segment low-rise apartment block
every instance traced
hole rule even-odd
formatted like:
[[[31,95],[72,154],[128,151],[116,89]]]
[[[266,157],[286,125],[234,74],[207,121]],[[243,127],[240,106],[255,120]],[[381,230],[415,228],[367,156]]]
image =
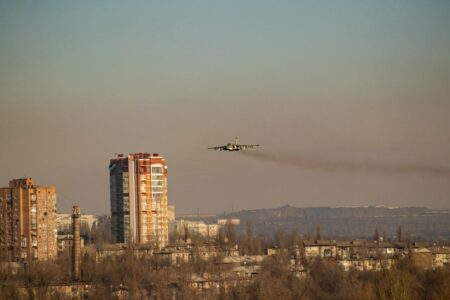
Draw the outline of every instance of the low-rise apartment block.
[[[70,233],[72,230],[72,218],[71,214],[56,214],[56,224],[58,233]],[[84,228],[88,230],[91,230],[98,225],[98,217],[95,215],[88,215],[82,214],[80,218],[81,227],[82,231]]]
[[[171,224],[171,232],[175,235],[180,239],[186,239],[191,237],[194,235],[198,235],[210,240],[216,239],[218,236],[219,228],[219,224],[208,224],[202,221],[177,220]]]

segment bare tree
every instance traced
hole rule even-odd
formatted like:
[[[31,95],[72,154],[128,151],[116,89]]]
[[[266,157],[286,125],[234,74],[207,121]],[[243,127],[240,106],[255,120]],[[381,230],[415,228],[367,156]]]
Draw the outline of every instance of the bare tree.
[[[275,233],[274,238],[276,246],[277,246],[281,249],[287,249],[288,247],[289,240],[288,236],[283,228],[278,228]]]
[[[398,242],[402,242],[403,241],[402,234],[402,225],[399,225],[397,229],[397,238]]]
[[[225,239],[226,237],[228,247],[231,248],[235,246],[237,241],[237,237],[236,228],[234,224],[230,221],[228,221],[225,226]]]
[[[376,227],[373,237],[374,242],[375,241],[379,241],[380,239],[379,233],[378,231],[378,227]]]

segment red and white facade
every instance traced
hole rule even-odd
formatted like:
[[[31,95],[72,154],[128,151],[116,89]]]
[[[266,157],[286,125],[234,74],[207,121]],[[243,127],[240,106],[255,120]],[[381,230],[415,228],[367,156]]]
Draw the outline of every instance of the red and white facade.
[[[123,243],[153,243],[159,247],[162,247],[168,244],[167,196],[167,169],[165,159],[158,154],[140,153],[124,156],[119,154],[117,158],[111,159],[109,168],[110,172],[110,186],[112,226],[112,232],[116,239],[116,242]]]

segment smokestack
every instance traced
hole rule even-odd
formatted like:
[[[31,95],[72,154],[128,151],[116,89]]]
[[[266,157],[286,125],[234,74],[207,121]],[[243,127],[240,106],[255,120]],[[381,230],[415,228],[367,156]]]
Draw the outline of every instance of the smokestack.
[[[80,210],[78,206],[73,206],[72,213],[72,232],[73,236],[72,255],[72,278],[75,282],[76,281],[80,280],[80,256],[81,252],[80,245]]]

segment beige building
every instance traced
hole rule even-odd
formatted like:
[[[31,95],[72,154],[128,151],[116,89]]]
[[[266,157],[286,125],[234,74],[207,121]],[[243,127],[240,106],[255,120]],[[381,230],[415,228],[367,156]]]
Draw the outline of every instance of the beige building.
[[[433,268],[438,268],[450,265],[450,247],[447,247],[441,246],[439,247],[435,247],[431,248],[433,260]]]
[[[175,206],[173,205],[168,205],[167,208],[167,219],[169,224],[175,222]]]
[[[44,260],[56,257],[57,253],[57,242],[55,217],[56,213],[56,190],[54,186],[46,187],[36,186],[31,178],[23,178],[11,180],[8,187],[0,189],[0,254],[3,259],[16,261],[30,259]]]
[[[323,240],[317,240],[313,241],[303,241],[304,255],[305,259],[329,259],[335,261],[346,271],[353,269],[362,271],[367,270],[376,271],[380,271],[384,269],[390,269],[395,263],[399,256],[403,255],[404,246],[400,244],[392,244],[387,242],[359,240],[345,241]]]
[[[361,259],[341,259],[337,260],[338,265],[342,267],[344,271],[348,271],[352,269],[360,271],[381,271],[385,269],[391,269],[394,265],[397,259],[388,258],[378,259],[366,258]]]
[[[70,253],[71,250],[73,245],[73,234],[64,234],[62,235],[58,235],[57,238],[57,248],[58,254],[60,254],[66,252]],[[84,246],[84,241],[82,237],[80,240],[80,248],[83,248]]]
[[[217,222],[217,224],[221,225],[221,226],[229,224],[235,225],[239,225],[240,223],[240,219],[218,219]]]
[[[303,242],[305,258],[309,259],[314,258],[336,258],[336,241],[330,240],[315,240],[313,241],[305,241]]]
[[[61,234],[65,233],[69,234],[72,230],[72,215],[70,214],[56,214],[56,224],[58,233],[62,233]],[[85,228],[91,230],[98,224],[98,217],[95,215],[88,215],[82,214],[80,218],[81,228]]]
[[[190,237],[193,235],[199,235],[204,237],[204,238],[212,240],[217,238],[219,229],[219,224],[208,224],[202,221],[178,220],[173,223],[171,229],[179,238]]]
[[[148,245],[140,244],[134,245],[130,248],[130,244],[117,243],[119,244],[108,244],[98,248],[94,246],[86,246],[85,249],[87,252],[94,251],[95,253],[96,261],[100,262],[108,258],[114,260],[124,255],[128,252],[131,252],[137,258],[148,258],[154,255],[154,249]]]
[[[160,247],[163,247],[168,244],[167,196],[167,169],[165,159],[158,154],[140,153],[125,156],[121,154],[110,161],[109,169],[110,173],[111,226],[113,235],[118,243],[153,243]]]

